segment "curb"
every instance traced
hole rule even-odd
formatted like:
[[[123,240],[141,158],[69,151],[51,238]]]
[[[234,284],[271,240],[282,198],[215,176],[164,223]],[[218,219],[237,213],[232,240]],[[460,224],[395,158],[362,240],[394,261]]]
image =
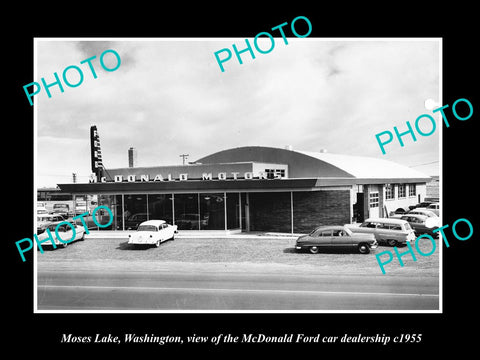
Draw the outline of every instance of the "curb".
[[[182,234],[181,232],[175,235],[175,239],[186,239],[190,238],[201,239],[223,239],[263,239],[297,239],[301,234],[273,233],[260,233],[256,234],[242,233],[229,234],[224,232],[218,233],[186,233]],[[102,231],[94,230],[85,235],[85,239],[124,239],[128,238],[128,234],[134,231]]]

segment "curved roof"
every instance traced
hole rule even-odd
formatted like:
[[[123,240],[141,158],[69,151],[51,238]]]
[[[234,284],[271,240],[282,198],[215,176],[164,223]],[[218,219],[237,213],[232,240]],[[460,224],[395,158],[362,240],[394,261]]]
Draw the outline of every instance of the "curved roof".
[[[428,178],[430,177],[418,171],[403,165],[390,161],[377,158],[358,156],[314,152],[298,151],[301,153],[327,162],[344,170],[358,178]]]
[[[376,158],[316,152],[283,149],[279,148],[256,146],[248,146],[224,150],[207,156],[196,161],[203,164],[214,163],[237,162],[246,161],[288,164],[288,178],[346,178],[362,180],[379,180],[387,182],[411,181],[428,181],[430,177],[414,169],[389,161]]]

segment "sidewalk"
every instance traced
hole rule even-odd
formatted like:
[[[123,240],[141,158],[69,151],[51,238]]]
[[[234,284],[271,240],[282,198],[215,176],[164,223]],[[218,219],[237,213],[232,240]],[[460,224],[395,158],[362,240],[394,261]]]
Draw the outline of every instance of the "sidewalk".
[[[243,238],[256,239],[254,238],[263,239],[297,239],[301,234],[266,232],[240,232],[237,230],[229,231],[231,230],[180,230],[175,236],[175,238],[237,238],[235,239]],[[135,230],[118,231],[112,230],[89,230],[89,234],[84,235],[86,239],[105,238],[112,239],[119,238],[128,238],[128,234],[135,232]]]

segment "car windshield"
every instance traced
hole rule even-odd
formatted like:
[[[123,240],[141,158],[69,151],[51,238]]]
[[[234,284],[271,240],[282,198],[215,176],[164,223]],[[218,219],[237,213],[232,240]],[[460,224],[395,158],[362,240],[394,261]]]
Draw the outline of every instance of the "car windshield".
[[[410,224],[407,222],[408,223],[404,224],[406,230],[411,230]]]
[[[157,231],[157,227],[153,225],[140,225],[137,230],[138,231]]]

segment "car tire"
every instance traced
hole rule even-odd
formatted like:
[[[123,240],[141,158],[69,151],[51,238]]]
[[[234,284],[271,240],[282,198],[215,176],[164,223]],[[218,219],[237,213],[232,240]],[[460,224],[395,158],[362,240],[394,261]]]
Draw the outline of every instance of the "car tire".
[[[388,239],[387,242],[387,244],[391,246],[395,246],[399,244],[398,243],[397,240],[392,239]]]
[[[83,241],[85,240],[85,233],[83,233],[81,238],[78,240]]]
[[[367,243],[362,243],[358,245],[358,249],[361,254],[366,254],[370,253],[370,248]]]
[[[309,247],[309,249],[310,253],[315,254],[317,254],[319,251],[319,247],[315,246],[311,246],[313,247]]]

